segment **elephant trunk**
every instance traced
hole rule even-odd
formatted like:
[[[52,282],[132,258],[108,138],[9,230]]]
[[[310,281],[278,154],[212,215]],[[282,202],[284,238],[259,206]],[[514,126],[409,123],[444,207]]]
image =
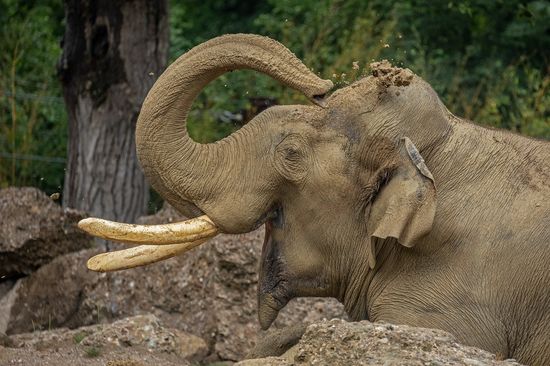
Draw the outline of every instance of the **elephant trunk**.
[[[260,136],[249,137],[267,117],[256,118],[241,130],[215,143],[199,144],[192,140],[187,133],[186,119],[194,99],[209,82],[226,72],[238,69],[252,69],[269,75],[280,82],[300,91],[315,102],[333,87],[332,82],[320,79],[287,49],[278,42],[261,36],[238,34],[218,37],[196,47],[180,57],[161,75],[148,94],[143,104],[136,126],[136,143],[138,156],[143,169],[151,184],[170,204],[183,213],[193,216],[203,213],[208,214],[224,232],[245,231],[245,227],[234,222],[216,222],[223,221],[220,216],[210,212],[219,198],[233,188],[234,197],[241,193],[243,202],[246,198],[245,186],[253,183],[240,184],[242,171],[250,171],[250,162],[234,161],[251,159],[247,150]],[[233,202],[234,211],[247,215],[244,207],[238,208],[240,202]],[[245,169],[239,164],[249,164]]]

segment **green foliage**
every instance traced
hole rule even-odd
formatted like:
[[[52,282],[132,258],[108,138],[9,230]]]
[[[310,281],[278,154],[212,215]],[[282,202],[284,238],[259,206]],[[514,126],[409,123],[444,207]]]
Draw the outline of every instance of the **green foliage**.
[[[369,62],[385,58],[397,65],[410,68],[430,83],[453,113],[493,127],[506,128],[526,135],[550,139],[550,1],[493,0],[447,0],[443,1],[423,0],[390,1],[382,0],[202,0],[170,1],[170,57],[171,61],[195,45],[221,34],[242,32],[263,34],[281,41],[323,77],[330,78],[339,86],[344,86],[369,73]],[[35,185],[51,193],[61,190],[64,173],[63,159],[66,154],[66,116],[59,83],[56,76],[56,64],[61,52],[59,45],[64,30],[62,2],[51,0],[0,0],[0,187],[11,185]],[[197,99],[189,118],[189,132],[197,141],[206,142],[217,140],[237,129],[241,122],[220,122],[220,115],[225,111],[237,112],[251,109],[250,97],[273,97],[280,103],[304,103],[304,97],[255,72],[238,71],[224,75],[207,87]]]
[[[85,357],[90,358],[95,358],[100,356],[101,355],[101,351],[100,348],[93,346],[86,348],[84,353]]]
[[[75,344],[79,344],[87,335],[87,334],[83,332],[79,332],[75,334],[74,333],[73,340]]]
[[[550,138],[549,106],[548,93],[550,62],[550,3],[545,1],[496,0],[433,1],[427,0],[390,2],[383,0],[270,0],[261,7],[253,7],[236,22],[232,21],[239,16],[239,9],[213,7],[208,10],[173,1],[171,7],[179,20],[186,19],[185,32],[178,32],[180,21],[172,21],[172,59],[193,45],[225,32],[247,32],[263,34],[279,40],[293,51],[310,67],[324,77],[330,78],[339,86],[346,85],[367,74],[369,62],[385,58],[398,65],[410,68],[429,82],[439,94],[449,109],[456,114],[483,124],[512,130],[532,136]],[[304,101],[302,96],[260,78],[251,80],[249,74],[235,72],[226,76],[224,81],[211,84],[197,101],[195,115],[190,124],[199,124],[193,130],[208,129],[208,136],[223,135],[229,131],[212,122],[221,109],[235,111],[247,107],[245,95],[268,96],[276,97],[282,104]],[[196,11],[201,13],[200,21],[194,22]],[[219,23],[220,19],[227,20],[223,25]]]
[[[66,153],[66,117],[59,84],[56,79],[55,66],[60,53],[59,43],[63,29],[63,11],[62,4],[56,1],[32,1],[0,0],[0,79],[0,187],[11,185],[31,185],[40,187],[50,193],[59,191],[63,182],[64,160]]]
[[[253,22],[259,14],[270,9],[268,3],[251,0],[213,0],[207,1],[192,0],[182,2],[170,1],[170,61],[174,60],[194,46],[218,35],[229,33],[250,33],[254,29]],[[217,140],[238,128],[238,124],[218,123],[218,117],[224,110],[236,112],[250,108],[250,103],[246,96],[268,96],[281,94],[281,87],[268,77],[249,71],[239,71],[223,75],[205,88],[194,104],[194,110],[189,116],[188,126],[190,135],[196,140],[202,142],[209,142]]]
[[[402,62],[429,81],[438,92],[450,110],[457,114],[482,124],[509,129],[527,135],[550,139],[548,93],[550,62],[550,2],[493,1],[472,0],[460,2],[437,2],[421,1],[413,8],[407,2],[395,7],[400,19],[399,24],[407,24],[413,32],[412,42],[407,45],[409,52]]]
[[[184,1],[170,1],[170,28],[171,32],[170,45],[170,51],[172,58],[188,50],[198,44],[219,35],[229,33],[250,32],[254,21],[258,14],[269,11],[270,5],[262,1],[250,0],[188,0]]]

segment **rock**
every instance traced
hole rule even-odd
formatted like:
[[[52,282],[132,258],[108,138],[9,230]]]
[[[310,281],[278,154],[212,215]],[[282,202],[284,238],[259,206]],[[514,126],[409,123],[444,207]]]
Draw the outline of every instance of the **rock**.
[[[86,269],[85,263],[89,256],[95,254],[98,250],[91,249],[75,253],[66,254],[55,259],[29,276],[18,280],[14,287],[0,300],[0,332],[11,334],[53,328],[63,326],[74,327],[81,324],[82,320],[78,318],[78,312],[86,284],[92,283],[98,275]]]
[[[458,344],[453,336],[441,330],[418,328],[401,325],[391,325],[383,323],[371,323],[367,321],[357,322],[347,322],[343,320],[335,319],[330,321],[322,321],[309,325],[301,340],[293,347],[281,356],[247,360],[236,363],[235,366],[251,366],[270,365],[274,366],[301,365],[456,365],[520,365],[512,360],[498,361],[493,354],[476,348]]]
[[[86,215],[76,210],[63,209],[45,194],[36,188],[19,188],[13,187],[0,190],[0,216],[2,224],[0,228],[0,281],[10,277],[19,277],[30,274],[38,268],[60,255],[90,247],[92,239],[79,230],[75,224]]]
[[[6,294],[10,292],[10,291],[16,283],[16,280],[10,279],[12,280],[9,279],[2,281],[0,283],[0,299],[2,299]]]
[[[202,338],[183,332],[179,330],[172,331],[176,334],[177,338],[175,353],[181,357],[187,360],[194,362],[198,362],[204,359],[209,353],[208,345],[206,343]]]
[[[10,337],[5,334],[0,332],[0,346],[7,347],[11,347],[13,346],[13,342]]]
[[[17,282],[11,289],[7,294],[0,298],[0,332],[5,333],[8,329],[8,325],[10,322],[12,313],[12,309],[17,308],[16,303],[18,291],[19,285],[20,287],[20,282]]]
[[[162,208],[157,212],[153,215],[142,216],[136,220],[136,223],[141,224],[151,224],[172,223],[170,222],[185,220],[186,218],[179,213],[171,206],[168,203],[164,202]]]
[[[187,365],[204,355],[207,351],[207,345],[203,340],[178,330],[167,328],[154,315],[144,315],[122,319],[111,324],[94,325],[73,330],[62,328],[51,331],[45,331],[29,333],[11,336],[11,347],[0,347],[0,365],[16,364],[29,365],[110,365],[127,366],[162,365],[166,366]]]
[[[147,314],[122,319],[110,324],[93,325],[71,330],[64,328],[9,336],[9,342],[0,343],[0,365],[49,365],[54,366],[85,365],[138,366],[152,365],[171,366],[196,364],[207,353],[207,345],[202,339],[173,328],[167,327],[154,315]],[[371,323],[367,321],[350,323],[339,319],[328,321],[319,321],[308,326],[302,338],[296,345],[279,357],[258,358],[239,362],[234,366],[346,365],[479,365],[514,366],[519,364],[513,360],[498,361],[495,356],[483,350],[458,344],[453,336],[443,331],[382,323]]]
[[[197,361],[205,357],[209,351],[206,343],[203,339],[176,329],[167,329],[162,326],[158,318],[149,314],[122,319],[108,325],[103,325],[101,331],[96,332],[85,337],[80,343],[85,346],[94,347],[103,347],[108,344],[112,344],[120,347],[145,346],[149,349],[154,349],[163,352],[176,354],[178,357],[192,361]],[[94,327],[85,327],[80,330],[81,334],[86,334],[87,329],[93,329]]]
[[[280,357],[265,357],[267,358],[255,359],[245,360],[234,364],[234,366],[238,365],[241,366],[291,366],[295,365],[294,363],[287,361],[287,359]]]

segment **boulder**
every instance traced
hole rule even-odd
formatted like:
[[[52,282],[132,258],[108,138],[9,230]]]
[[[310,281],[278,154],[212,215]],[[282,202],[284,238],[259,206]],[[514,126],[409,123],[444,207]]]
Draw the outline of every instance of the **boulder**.
[[[76,228],[76,223],[86,216],[81,212],[70,209],[63,209],[49,197],[38,189],[29,187],[21,188],[12,187],[0,190],[0,282],[10,277],[19,277],[30,274],[38,268],[60,255],[90,247],[92,239]]]
[[[9,293],[12,288],[13,288],[17,281],[14,279],[5,279],[2,281],[0,281],[0,300],[8,293]]]
[[[208,351],[207,345],[202,339],[179,330],[165,327],[155,316],[149,314],[121,319],[111,324],[104,324],[85,327],[74,330],[63,328],[50,331],[44,331],[22,334],[10,337],[9,346],[0,347],[0,364],[49,365],[117,365],[121,366],[162,365],[170,366],[181,365],[189,365],[203,358]]]
[[[498,360],[496,356],[486,351],[459,344],[451,334],[439,330],[411,327],[403,325],[396,326],[385,323],[372,323],[367,321],[355,322],[348,322],[338,319],[323,321],[309,325],[300,341],[281,356],[247,360],[236,363],[235,366],[254,366],[327,365],[435,365],[468,365],[472,366],[491,365],[520,365],[514,360]]]
[[[93,282],[98,275],[86,269],[85,262],[89,256],[97,253],[97,249],[89,249],[64,255],[43,266],[29,276],[19,279],[7,294],[0,298],[0,331],[9,334],[62,327],[75,327],[82,324],[82,320],[77,317],[86,285]]]

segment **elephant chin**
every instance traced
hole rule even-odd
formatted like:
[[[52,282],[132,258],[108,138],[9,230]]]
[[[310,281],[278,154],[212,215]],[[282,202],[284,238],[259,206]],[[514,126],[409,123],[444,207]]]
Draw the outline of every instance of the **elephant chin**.
[[[268,329],[276,318],[279,312],[294,296],[293,292],[290,288],[285,265],[279,250],[280,246],[273,234],[274,222],[270,220],[266,222],[265,238],[263,246],[260,268],[258,290],[258,312],[259,322],[262,329]]]

